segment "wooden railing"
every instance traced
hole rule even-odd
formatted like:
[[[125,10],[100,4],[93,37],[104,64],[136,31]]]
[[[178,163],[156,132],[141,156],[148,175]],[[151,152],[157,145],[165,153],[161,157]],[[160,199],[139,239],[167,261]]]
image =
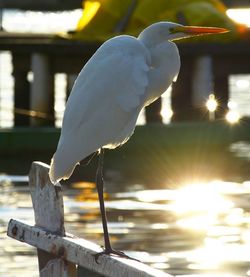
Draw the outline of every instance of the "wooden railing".
[[[172,277],[168,274],[150,267],[138,261],[112,256],[104,255],[100,256],[97,263],[95,260],[94,254],[102,251],[102,248],[94,243],[81,238],[78,238],[65,232],[64,223],[63,195],[61,186],[58,182],[55,186],[50,182],[48,174],[49,166],[40,162],[34,162],[31,167],[29,178],[29,183],[35,218],[35,226],[31,226],[14,219],[10,220],[7,233],[10,237],[38,248],[39,273],[41,277],[57,277],[62,276],[66,277],[87,276],[99,277],[103,276],[118,277],[150,277],[154,276],[159,277]]]

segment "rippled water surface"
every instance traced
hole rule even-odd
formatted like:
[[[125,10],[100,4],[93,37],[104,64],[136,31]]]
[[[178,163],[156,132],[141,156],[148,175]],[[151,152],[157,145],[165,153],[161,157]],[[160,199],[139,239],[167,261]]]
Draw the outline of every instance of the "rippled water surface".
[[[142,184],[107,183],[105,196],[111,237],[114,248],[126,251],[126,253],[154,267],[175,275],[202,276],[250,276],[250,270],[250,182],[236,183],[215,180],[207,183],[201,183],[183,184],[180,188],[168,189],[168,185],[164,184],[158,189],[151,190]],[[36,253],[34,248],[6,237],[6,227],[9,219],[13,218],[33,224],[33,214],[28,187],[26,182],[14,182],[2,175],[1,179],[0,212],[0,228],[1,235],[0,244],[0,276],[38,276]],[[100,220],[99,209],[94,183],[82,182],[73,184],[69,187],[64,186],[64,194],[66,231],[73,234],[93,241],[102,245],[102,226]],[[21,178],[25,181],[27,177],[16,176],[15,181]]]

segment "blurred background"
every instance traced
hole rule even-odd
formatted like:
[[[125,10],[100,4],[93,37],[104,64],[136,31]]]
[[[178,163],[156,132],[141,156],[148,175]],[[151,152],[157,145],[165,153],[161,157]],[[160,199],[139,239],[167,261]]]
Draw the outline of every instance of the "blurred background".
[[[250,108],[250,1],[218,0],[93,0],[89,1],[73,0],[34,1],[24,0],[0,0],[0,213],[0,276],[39,276],[35,249],[6,237],[6,227],[11,217],[33,224],[34,220],[28,185],[28,173],[32,160],[38,160],[49,163],[58,141],[65,103],[78,72],[105,39],[124,33],[136,36],[148,25],[161,20],[172,21],[188,25],[227,27],[231,32],[218,36],[212,36],[178,42],[182,65],[177,82],[156,102],[141,112],[135,133],[127,144],[116,150],[108,151],[105,160],[106,201],[111,236],[114,247],[154,267],[177,276],[250,276],[250,231]],[[64,183],[66,230],[71,233],[102,244],[102,230],[94,181],[96,166],[95,159],[87,166],[83,164],[78,167],[70,180]]]

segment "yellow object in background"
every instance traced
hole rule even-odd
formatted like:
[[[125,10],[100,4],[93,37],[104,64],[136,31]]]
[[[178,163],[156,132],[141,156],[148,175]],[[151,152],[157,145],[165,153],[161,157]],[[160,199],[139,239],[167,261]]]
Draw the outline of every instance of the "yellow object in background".
[[[218,0],[90,0],[88,1],[83,1],[83,14],[75,31],[70,38],[75,39],[95,41],[103,41],[116,35],[124,33],[137,36],[145,27],[155,22],[162,21],[170,21],[177,22],[188,25],[207,26],[215,26],[229,29],[231,32],[221,36],[209,36],[201,40],[216,40],[225,41],[234,39],[239,37],[239,29],[243,27],[235,23],[226,15],[226,7]]]
[[[131,3],[131,0],[100,0],[96,1],[83,1],[83,14],[78,24],[76,31],[72,37],[73,39],[94,40],[103,41],[115,35],[115,29],[117,25],[122,18],[126,13]]]
[[[101,3],[97,1],[85,1],[84,4],[84,13],[82,17],[80,19],[77,26],[76,31],[81,31],[93,18],[97,12],[101,5]]]

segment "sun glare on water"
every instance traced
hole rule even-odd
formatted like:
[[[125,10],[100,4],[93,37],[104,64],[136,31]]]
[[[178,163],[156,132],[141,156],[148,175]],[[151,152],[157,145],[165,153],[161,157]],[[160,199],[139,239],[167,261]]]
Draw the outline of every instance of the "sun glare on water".
[[[205,183],[195,183],[189,184],[177,190],[172,203],[172,208],[177,217],[176,224],[177,226],[187,232],[191,231],[198,236],[202,234],[203,238],[200,245],[191,250],[184,251],[183,254],[189,263],[188,268],[191,270],[210,271],[215,273],[207,276],[217,276],[217,272],[221,272],[218,276],[239,276],[224,273],[230,269],[225,265],[231,262],[234,263],[247,260],[249,248],[249,237],[246,235],[244,243],[235,243],[243,239],[241,227],[244,222],[248,222],[242,208],[237,207],[230,196],[235,195],[241,195],[243,188],[236,183],[224,182],[218,180]]]
[[[213,181],[215,182],[205,184],[201,183],[191,184],[179,189],[178,194],[173,205],[174,209],[177,213],[185,213],[201,211],[218,212],[223,212],[228,211],[228,209],[232,208],[232,203],[223,198],[223,196],[220,192],[220,186],[216,186],[221,181]]]
[[[209,183],[205,184],[201,183],[191,184],[179,189],[175,199],[173,202],[172,207],[174,211],[180,218],[176,223],[181,227],[196,230],[208,230],[210,226],[216,223],[218,216],[222,213],[226,213],[233,208],[233,203],[225,198],[220,192],[221,186],[219,185],[220,181],[216,181]],[[188,215],[187,217],[184,215]]]

